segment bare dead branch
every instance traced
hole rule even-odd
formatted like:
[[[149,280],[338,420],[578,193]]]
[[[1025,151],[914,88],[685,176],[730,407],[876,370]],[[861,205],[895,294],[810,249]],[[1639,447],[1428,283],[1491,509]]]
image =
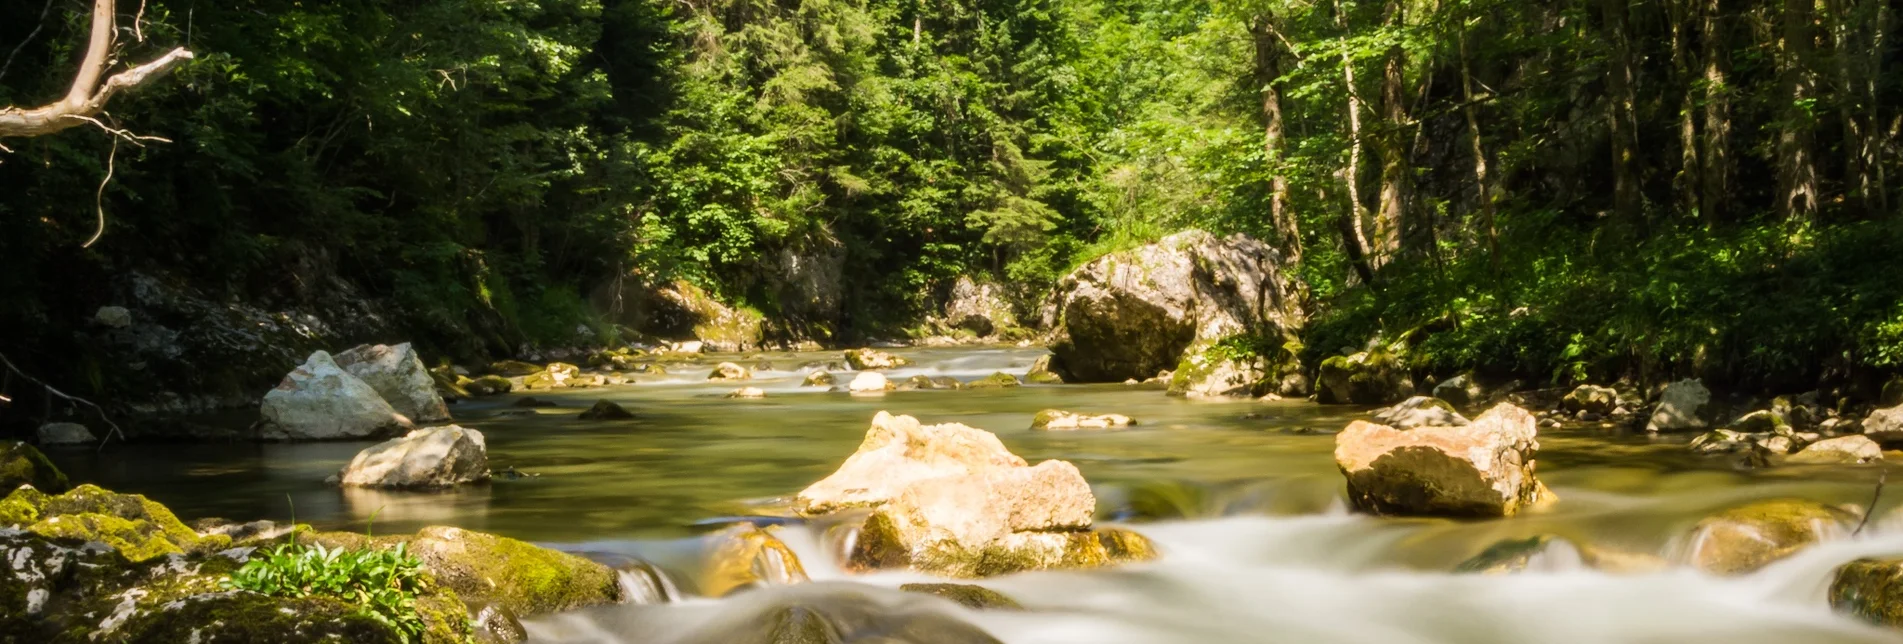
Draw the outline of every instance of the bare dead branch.
[[[119,139],[114,137],[112,147],[109,154],[107,171],[99,185],[96,194],[96,206],[97,220],[95,233],[86,241],[82,244],[80,248],[88,248],[99,240],[103,233],[106,221],[103,206],[103,193],[114,174],[116,155]]]
[[[114,74],[101,83],[113,45],[115,16],[114,0],[95,0],[92,30],[85,58],[66,97],[49,105],[30,109],[12,107],[0,108],[0,137],[26,137],[50,134],[70,128],[103,111],[108,100],[117,93],[135,88],[170,71],[194,55],[181,46],[155,60]]]
[[[0,79],[4,79],[15,58],[43,29],[47,18],[54,4],[54,0],[47,0],[33,30],[19,43],[12,49],[4,63],[0,63]]]
[[[34,377],[16,366],[4,354],[0,352],[0,361],[9,371],[25,380],[42,388],[50,394],[73,403],[84,405],[93,409],[102,421],[110,427],[110,432],[99,442],[102,449],[108,440],[116,434],[122,442],[126,438],[119,427],[114,423],[101,406],[86,399],[67,394],[41,380]]]
[[[1860,534],[1876,510],[1876,506],[1880,500],[1887,477],[1887,470],[1880,470],[1878,479],[1875,485],[1871,501],[1858,525],[1852,533],[1852,537]]]

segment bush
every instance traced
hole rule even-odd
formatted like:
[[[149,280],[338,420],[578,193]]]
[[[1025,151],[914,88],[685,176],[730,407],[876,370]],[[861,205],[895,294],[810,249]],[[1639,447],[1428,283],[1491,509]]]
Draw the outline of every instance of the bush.
[[[328,549],[321,545],[302,545],[294,542],[275,547],[265,556],[252,558],[224,581],[226,587],[280,597],[299,598],[313,596],[335,597],[357,604],[362,614],[394,629],[407,642],[420,640],[426,626],[415,605],[418,594],[427,590],[429,582],[423,571],[421,561],[407,552],[402,542],[392,548]]]

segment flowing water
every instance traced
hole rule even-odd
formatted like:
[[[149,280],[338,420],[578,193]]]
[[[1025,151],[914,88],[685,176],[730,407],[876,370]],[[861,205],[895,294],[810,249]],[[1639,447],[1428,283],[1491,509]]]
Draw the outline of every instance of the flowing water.
[[[440,523],[503,534],[614,561],[645,560],[658,572],[629,581],[649,601],[536,619],[528,625],[534,640],[554,642],[722,642],[786,605],[826,606],[875,632],[895,624],[930,624],[883,641],[958,641],[961,623],[1008,642],[1498,642],[1895,642],[1903,638],[1831,613],[1823,598],[1833,567],[1863,555],[1903,554],[1903,512],[1887,521],[1888,499],[1862,535],[1831,540],[1747,576],[1715,577],[1680,566],[1642,574],[1595,573],[1557,547],[1519,575],[1454,574],[1455,565],[1502,539],[1548,534],[1611,550],[1682,558],[1691,524],[1713,511],[1754,499],[1790,496],[1867,505],[1881,468],[1778,468],[1745,474],[1687,454],[1682,439],[1650,440],[1591,426],[1542,431],[1539,475],[1563,500],[1551,511],[1494,521],[1380,520],[1346,512],[1331,434],[1366,410],[1288,401],[1193,401],[1121,385],[1028,386],[1003,390],[913,391],[862,398],[800,387],[803,363],[837,361],[838,354],[775,354],[742,360],[772,363],[749,382],[769,395],[756,401],[722,397],[741,383],[707,382],[710,365],[669,365],[670,375],[641,375],[633,385],[535,395],[561,406],[532,410],[512,406],[518,395],[456,405],[457,422],[485,433],[492,469],[526,474],[442,494],[330,489],[321,482],[365,444],[144,445],[52,454],[76,479],[153,496],[185,518],[295,519],[325,527],[400,533]],[[840,570],[820,527],[790,523],[777,529],[816,583],[761,588],[718,600],[695,596],[704,534],[739,517],[779,516],[789,495],[828,474],[856,449],[873,414],[880,410],[989,429],[1026,460],[1069,459],[1092,482],[1101,521],[1130,526],[1154,540],[1163,556],[1154,562],[1108,570],[1016,574],[982,582],[1024,603],[1026,611],[971,611],[896,586],[926,579],[911,573],[848,574]],[[1043,351],[1035,349],[921,349],[901,352],[919,365],[889,372],[896,382],[917,374],[973,379],[1001,370],[1021,375]],[[1142,424],[1121,431],[1033,432],[1031,415],[1044,408],[1127,414]],[[640,417],[631,421],[582,421],[575,414],[602,397],[620,403]]]

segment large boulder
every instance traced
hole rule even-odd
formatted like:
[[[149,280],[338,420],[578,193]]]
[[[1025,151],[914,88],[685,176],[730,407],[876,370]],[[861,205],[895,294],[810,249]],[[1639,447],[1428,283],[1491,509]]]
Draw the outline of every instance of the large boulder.
[[[1619,404],[1619,394],[1611,388],[1587,384],[1579,386],[1564,396],[1561,402],[1562,407],[1570,412],[1591,412],[1602,416],[1611,413]]]
[[[59,493],[68,489],[68,479],[44,454],[31,445],[16,441],[0,442],[0,496],[9,493],[23,485],[30,485],[44,493]]]
[[[1306,319],[1300,300],[1303,287],[1286,267],[1281,251],[1243,234],[1222,238],[1197,229],[1172,235],[1149,245],[1100,257],[1071,272],[1059,281],[1043,322],[1052,332],[1051,350],[1079,382],[1112,382],[1148,378],[1161,371],[1175,368],[1192,349],[1200,349],[1237,335],[1271,340],[1273,346],[1284,346],[1298,334]],[[1266,358],[1268,372],[1297,371],[1293,354],[1282,352]]]
[[[141,562],[174,554],[215,552],[229,546],[232,539],[223,535],[202,536],[184,524],[163,505],[138,495],[117,494],[87,483],[58,495],[49,496],[29,487],[21,487],[0,501],[0,527],[14,527],[47,539],[105,543],[116,550],[129,561]]]
[[[437,582],[471,604],[494,603],[519,616],[526,617],[620,602],[625,594],[614,569],[579,556],[504,537],[452,527],[431,526],[410,535],[371,537],[353,533],[331,532],[302,534],[299,539],[328,546],[357,548],[405,544],[408,551],[418,557]]]
[[[1686,555],[1692,565],[1705,571],[1721,574],[1738,574],[1750,572],[1790,555],[1803,548],[1829,537],[1848,533],[1860,516],[1841,508],[1803,499],[1774,499],[1732,508],[1703,519],[1693,527],[1688,536]]]
[[[1861,425],[1864,435],[1879,443],[1888,444],[1903,443],[1903,406],[1874,410],[1863,420]]]
[[[261,409],[264,419],[263,438],[282,440],[356,440],[393,435],[409,425],[410,420],[400,414],[371,386],[336,364],[327,352],[317,351],[301,366],[289,373],[278,386],[265,395]]]
[[[1873,624],[1903,629],[1903,559],[1891,558],[1864,558],[1852,561],[1837,568],[1827,594],[1829,603],[1834,610],[1856,617]]]
[[[1708,424],[1707,415],[1711,412],[1710,405],[1711,392],[1697,379],[1686,379],[1669,384],[1664,388],[1646,426],[1646,431],[1655,433],[1704,429]]]
[[[1086,567],[1152,556],[1147,539],[1124,531],[1090,529],[1096,500],[1078,470],[1066,461],[1045,461],[1033,467],[1007,450],[992,433],[958,424],[921,425],[915,418],[879,412],[859,449],[834,473],[797,494],[795,508],[809,516],[857,508],[872,508],[850,555],[850,567],[862,569],[910,567],[923,572],[956,577],[976,577],[1033,569]]]
[[[976,282],[968,276],[960,276],[952,285],[943,309],[943,320],[946,325],[972,333],[978,336],[989,336],[1005,329],[1018,326],[1017,319],[1004,295],[1004,289],[997,284]]]
[[[1536,421],[1531,414],[1510,404],[1500,404],[1464,426],[1415,428],[1406,430],[1356,420],[1337,436],[1335,458],[1347,481],[1348,497],[1358,510],[1379,514],[1421,516],[1475,517],[1511,516],[1526,508],[1552,501],[1554,496],[1535,476],[1535,455],[1538,450]]]
[[[97,440],[89,428],[82,424],[70,422],[43,423],[35,432],[41,445],[72,445],[92,443]]]
[[[434,422],[447,420],[450,416],[443,398],[437,393],[434,380],[423,362],[408,343],[393,345],[360,345],[334,356],[336,364],[369,385],[398,412],[416,422]]]
[[[1451,404],[1436,398],[1424,396],[1414,396],[1392,406],[1375,412],[1373,420],[1377,423],[1399,429],[1410,429],[1415,427],[1432,426],[1446,427],[1468,425],[1470,421],[1455,411]]]
[[[1876,442],[1865,436],[1855,434],[1821,440],[1806,446],[1788,458],[1787,463],[1804,464],[1864,464],[1880,462],[1884,460],[1882,449]]]
[[[375,445],[360,451],[340,473],[341,484],[348,486],[391,488],[440,488],[486,480],[489,476],[484,438],[480,432],[454,425],[415,430],[407,435]]]
[[[1316,389],[1317,401],[1324,404],[1353,404],[1366,405],[1393,404],[1412,396],[1415,390],[1411,379],[1398,356],[1384,347],[1345,356],[1334,356],[1323,361],[1319,369]]]

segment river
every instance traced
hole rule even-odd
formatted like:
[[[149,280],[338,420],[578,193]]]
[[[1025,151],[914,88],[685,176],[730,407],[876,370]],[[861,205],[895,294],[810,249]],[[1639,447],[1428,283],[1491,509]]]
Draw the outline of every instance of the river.
[[[76,479],[154,497],[185,518],[292,519],[327,528],[400,532],[440,523],[496,533],[607,559],[649,561],[668,578],[651,592],[653,603],[605,607],[531,621],[532,639],[551,642],[701,642],[789,602],[859,607],[888,622],[922,614],[969,624],[1007,642],[1255,642],[1508,643],[1543,642],[1898,642],[1903,637],[1831,613],[1823,598],[1833,567],[1862,555],[1903,554],[1903,520],[1887,521],[1888,498],[1864,533],[1820,544],[1750,575],[1717,578],[1682,566],[1637,575],[1589,571],[1560,548],[1511,575],[1454,574],[1455,565],[1501,539],[1547,534],[1615,550],[1683,558],[1690,526],[1713,511],[1754,499],[1788,496],[1867,505],[1879,473],[1876,467],[1776,468],[1745,473],[1686,453],[1683,437],[1651,440],[1589,425],[1542,431],[1538,473],[1562,499],[1553,510],[1493,521],[1379,519],[1348,513],[1332,456],[1334,432],[1367,410],[1294,401],[1191,401],[1124,385],[1028,386],[1010,389],[905,391],[865,398],[801,387],[801,364],[839,360],[830,353],[726,356],[746,364],[771,363],[747,383],[768,393],[757,401],[722,397],[739,385],[705,380],[718,355],[622,386],[535,394],[559,407],[523,410],[514,395],[452,405],[459,423],[485,433],[492,468],[526,475],[441,494],[340,490],[321,483],[365,444],[201,444],[113,446],[102,452],[56,450],[51,456]],[[1024,603],[1025,611],[971,611],[895,588],[924,577],[897,572],[853,576],[839,570],[815,527],[792,524],[778,529],[816,583],[760,589],[718,600],[693,596],[700,536],[737,517],[779,515],[786,497],[833,471],[857,446],[878,410],[985,428],[1029,461],[1056,458],[1076,463],[1099,498],[1099,522],[1126,524],[1154,540],[1163,556],[1153,562],[1108,570],[1024,573],[982,582]],[[1000,370],[1023,375],[1042,349],[957,348],[900,350],[918,365],[889,372],[896,382],[917,374],[974,379]],[[1141,424],[1121,431],[1031,432],[1031,415],[1044,408],[1129,414]],[[638,419],[584,422],[575,416],[598,398],[621,403]],[[862,641],[967,641],[942,630],[938,635]]]

